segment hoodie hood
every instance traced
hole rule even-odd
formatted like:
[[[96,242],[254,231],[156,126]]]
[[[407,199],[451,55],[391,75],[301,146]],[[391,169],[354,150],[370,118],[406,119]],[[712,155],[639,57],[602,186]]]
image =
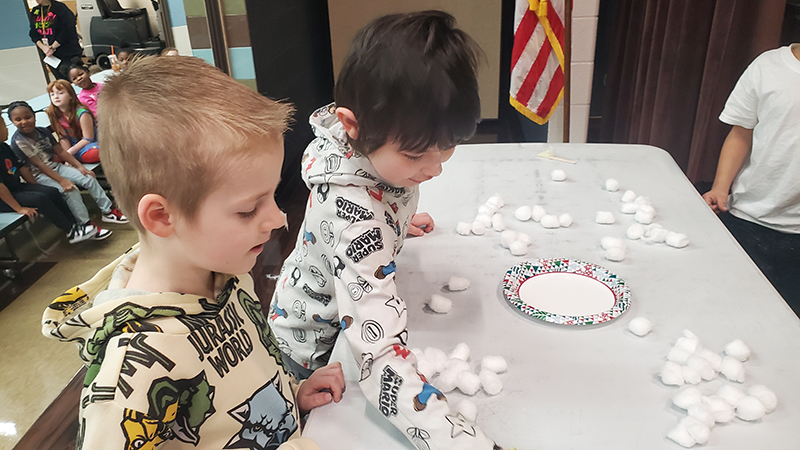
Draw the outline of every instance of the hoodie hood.
[[[391,193],[398,197],[417,189],[394,186],[381,179],[367,157],[361,155],[353,150],[347,141],[347,133],[335,114],[336,105],[332,103],[315,111],[309,118],[309,122],[316,137],[308,146],[304,154],[302,162],[302,176],[309,190],[314,185],[322,185],[329,184],[361,186]]]

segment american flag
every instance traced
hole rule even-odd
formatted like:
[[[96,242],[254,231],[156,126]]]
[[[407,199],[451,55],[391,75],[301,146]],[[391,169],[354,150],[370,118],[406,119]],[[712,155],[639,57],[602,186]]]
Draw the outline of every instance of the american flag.
[[[565,0],[516,0],[514,27],[514,42],[512,52],[510,90],[510,102],[518,111],[538,124],[546,123],[563,97],[564,79],[564,22]]]

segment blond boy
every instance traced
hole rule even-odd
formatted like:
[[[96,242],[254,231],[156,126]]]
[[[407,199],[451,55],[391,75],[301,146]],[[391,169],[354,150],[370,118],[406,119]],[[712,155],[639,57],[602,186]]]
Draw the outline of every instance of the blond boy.
[[[299,436],[300,417],[314,407],[340,399],[344,383],[339,365],[332,365],[294,391],[275,340],[263,316],[248,273],[273,229],[283,226],[285,219],[272,198],[279,179],[283,153],[282,137],[292,113],[292,106],[266,99],[196,58],[143,58],[107,83],[99,99],[101,148],[104,167],[116,197],[138,231],[140,243],[89,280],[56,299],[43,315],[43,332],[50,337],[80,343],[80,355],[88,367],[81,404],[78,448],[181,448],[204,449],[241,448],[317,448],[308,440],[288,440]]]

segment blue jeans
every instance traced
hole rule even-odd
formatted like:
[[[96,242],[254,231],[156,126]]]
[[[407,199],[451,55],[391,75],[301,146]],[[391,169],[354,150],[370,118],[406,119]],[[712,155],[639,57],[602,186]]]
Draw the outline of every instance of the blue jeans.
[[[68,191],[64,191],[60,184],[43,173],[40,173],[35,176],[37,182],[42,185],[56,188],[61,192],[65,199],[69,208],[76,220],[80,224],[84,224],[90,221],[89,213],[81,197],[79,189],[86,189],[96,202],[103,215],[109,213],[112,209],[112,203],[101,186],[93,176],[83,175],[77,169],[63,164],[57,164],[53,170],[64,178],[75,184],[79,188]]]

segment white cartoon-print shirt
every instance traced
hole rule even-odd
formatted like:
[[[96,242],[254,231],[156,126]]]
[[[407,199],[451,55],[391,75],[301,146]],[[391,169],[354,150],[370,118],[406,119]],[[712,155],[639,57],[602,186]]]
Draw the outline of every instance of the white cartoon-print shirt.
[[[315,111],[309,120],[316,137],[306,149],[302,163],[303,178],[311,191],[296,247],[284,263],[271,304],[268,319],[282,351],[298,364],[313,370],[325,365],[339,332],[344,332],[360,370],[360,387],[369,401],[420,450],[459,449],[491,449],[496,446],[480,429],[450,408],[443,394],[416,371],[416,358],[407,348],[407,311],[405,301],[398,295],[395,279],[395,260],[418,202],[418,188],[395,187],[381,180],[367,158],[355,153],[347,143],[345,131],[334,114],[335,105],[331,104]]]

